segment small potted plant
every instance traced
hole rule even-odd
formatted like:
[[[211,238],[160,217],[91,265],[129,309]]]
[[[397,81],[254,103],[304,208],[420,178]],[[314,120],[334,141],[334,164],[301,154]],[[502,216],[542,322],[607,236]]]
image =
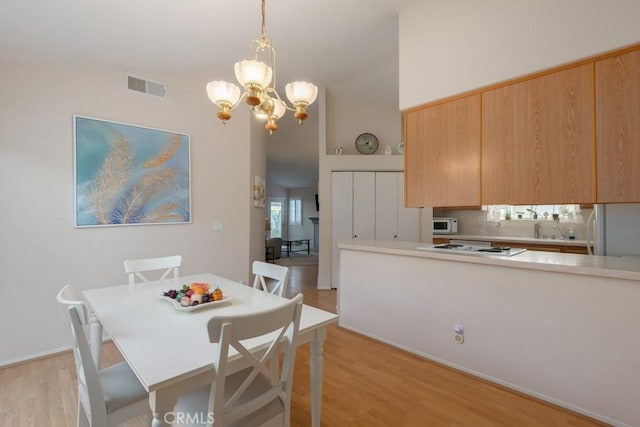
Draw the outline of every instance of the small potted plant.
[[[545,220],[548,219],[549,214],[550,213],[545,211],[543,214],[543,216]]]
[[[523,211],[519,211],[517,212],[516,213],[518,219],[523,219],[524,212]]]
[[[505,220],[511,220],[511,213],[512,212],[509,211],[505,212]]]
[[[526,210],[532,214],[532,218],[534,219],[538,219],[538,214],[536,210],[531,208],[527,208]]]

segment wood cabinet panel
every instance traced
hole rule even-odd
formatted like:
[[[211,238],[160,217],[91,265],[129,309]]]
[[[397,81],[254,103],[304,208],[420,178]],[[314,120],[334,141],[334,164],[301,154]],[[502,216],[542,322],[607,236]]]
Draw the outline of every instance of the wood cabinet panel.
[[[407,206],[461,206],[480,205],[480,95],[473,95],[423,109],[406,113],[405,167],[407,192],[406,198]]]
[[[640,50],[597,61],[595,67],[597,174],[597,199],[599,203],[634,202],[640,201]]]
[[[588,63],[482,93],[482,204],[531,204],[586,203],[595,201],[593,177],[595,162],[593,154],[593,68]]]

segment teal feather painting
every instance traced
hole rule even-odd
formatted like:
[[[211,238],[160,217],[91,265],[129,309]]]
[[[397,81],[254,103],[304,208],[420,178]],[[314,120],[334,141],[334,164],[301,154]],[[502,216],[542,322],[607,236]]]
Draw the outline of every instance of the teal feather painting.
[[[185,134],[80,116],[74,117],[75,173],[75,207],[76,227],[89,227],[119,225],[191,223],[190,178],[190,136]]]

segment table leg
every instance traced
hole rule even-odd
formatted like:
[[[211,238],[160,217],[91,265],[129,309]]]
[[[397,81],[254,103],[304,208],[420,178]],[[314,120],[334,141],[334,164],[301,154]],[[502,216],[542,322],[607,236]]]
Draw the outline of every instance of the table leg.
[[[150,393],[149,398],[150,406],[153,416],[151,427],[164,427],[171,426],[175,419],[175,415],[173,413],[177,400],[177,392],[170,386]]]
[[[98,370],[100,370],[100,363],[102,343],[103,330],[102,325],[92,311],[90,314],[89,324],[90,348],[93,359]]]
[[[310,252],[310,240],[306,240],[307,246],[307,253],[309,256]]]
[[[326,328],[319,328],[314,334],[310,350],[310,371],[311,393],[311,403],[312,427],[320,427],[321,412],[322,392],[323,364],[323,343],[326,337]]]

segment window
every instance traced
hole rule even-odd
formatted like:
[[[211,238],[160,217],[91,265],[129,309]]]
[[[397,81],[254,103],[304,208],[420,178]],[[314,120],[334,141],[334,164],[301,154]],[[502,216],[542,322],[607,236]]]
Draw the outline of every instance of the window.
[[[289,201],[289,225],[302,225],[302,198],[291,198]]]
[[[581,213],[580,205],[570,204],[572,205],[527,205],[523,206],[503,205],[491,205],[483,206],[483,210],[487,210],[487,221],[495,221],[516,219],[533,220],[561,220],[564,222],[575,222],[582,223],[583,219]]]

